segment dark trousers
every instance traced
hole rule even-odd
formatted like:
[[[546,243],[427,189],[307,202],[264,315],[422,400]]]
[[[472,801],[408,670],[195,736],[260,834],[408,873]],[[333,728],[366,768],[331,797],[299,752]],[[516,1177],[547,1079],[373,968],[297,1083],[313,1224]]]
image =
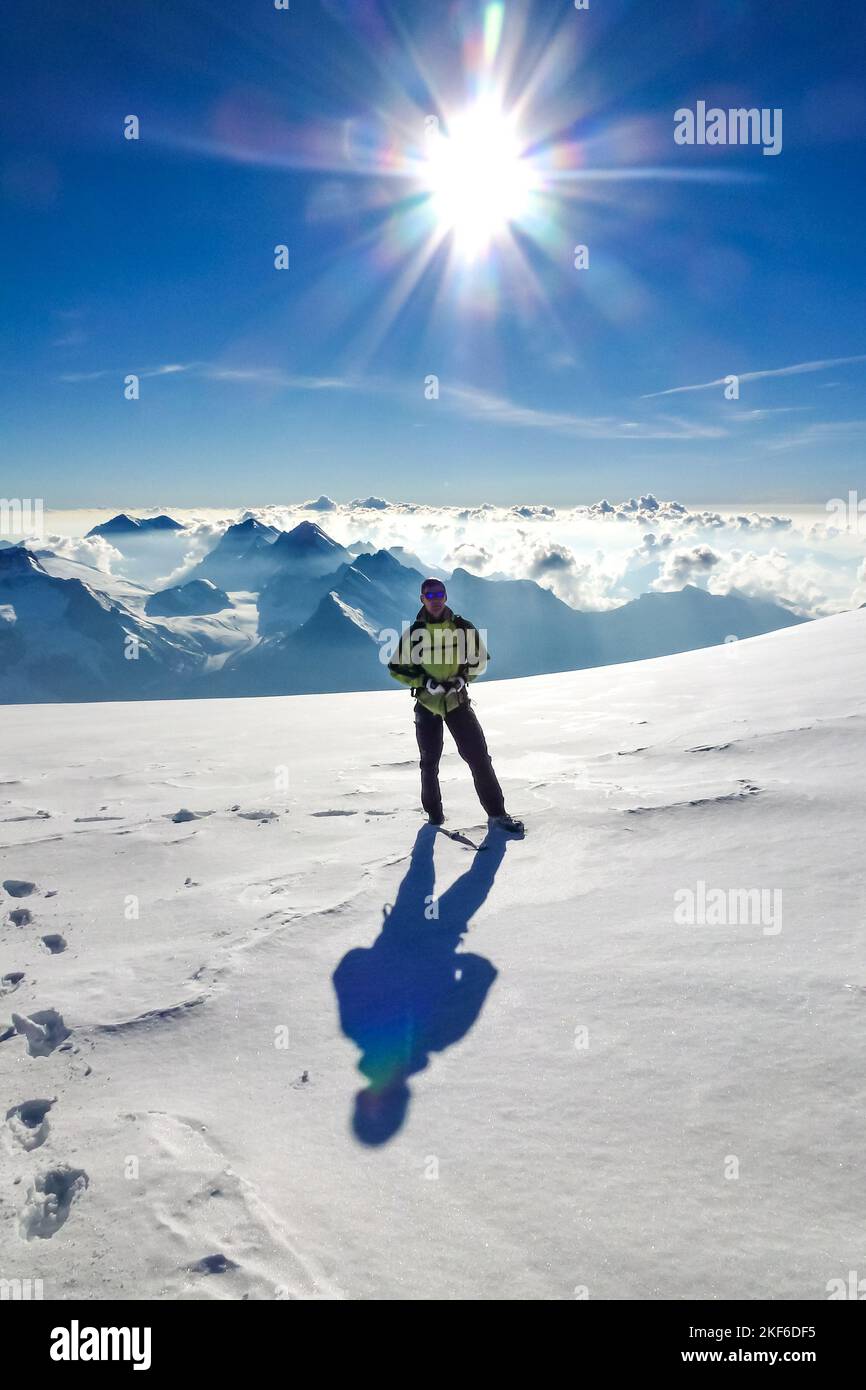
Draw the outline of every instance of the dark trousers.
[[[493,768],[483,731],[471,707],[467,702],[441,717],[417,703],[415,707],[415,727],[420,756],[422,805],[426,813],[436,819],[442,819],[442,805],[438,771],[443,748],[445,723],[454,738],[459,754],[469,766],[480,802],[488,816],[498,816],[505,813],[503,793]]]

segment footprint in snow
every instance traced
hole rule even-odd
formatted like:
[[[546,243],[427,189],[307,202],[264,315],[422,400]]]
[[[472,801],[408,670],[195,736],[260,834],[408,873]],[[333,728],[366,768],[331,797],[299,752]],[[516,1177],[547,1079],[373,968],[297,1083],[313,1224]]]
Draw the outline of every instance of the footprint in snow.
[[[49,954],[58,954],[64,952],[67,946],[67,942],[61,934],[48,934],[41,938],[42,945]]]
[[[312,817],[330,817],[351,816],[359,814],[356,810],[347,810],[327,810],[311,813]]]
[[[47,1137],[49,1129],[47,1115],[56,1100],[42,1099],[36,1099],[20,1103],[7,1111],[5,1118],[13,1137],[22,1148],[29,1151],[42,1145]]]
[[[0,995],[14,992],[18,987],[25,977],[24,972],[13,971],[6,974],[0,980]]]
[[[183,823],[208,817],[215,813],[212,811],[208,811],[196,813],[186,808],[182,808],[172,815],[166,817],[175,823]]]
[[[66,1040],[70,1037],[70,1031],[64,1024],[62,1016],[54,1009],[39,1010],[28,1017],[13,1013],[11,1017],[15,1031],[25,1037],[28,1052],[31,1056],[38,1057],[48,1056]]]
[[[2,886],[6,893],[13,898],[20,898],[28,896],[34,892],[36,887],[35,883],[29,881],[13,879],[3,881]]]
[[[208,1275],[225,1273],[239,1268],[238,1264],[221,1253],[216,1253],[205,1257],[190,1266],[190,1272]]]
[[[8,916],[8,920],[12,925],[21,926],[29,925],[32,921],[32,914],[30,910],[25,908],[20,908],[11,910]]]
[[[37,1176],[29,1192],[27,1201],[19,1219],[21,1236],[26,1240],[51,1238],[69,1217],[73,1204],[78,1201],[89,1185],[89,1178],[85,1170],[59,1165]]]

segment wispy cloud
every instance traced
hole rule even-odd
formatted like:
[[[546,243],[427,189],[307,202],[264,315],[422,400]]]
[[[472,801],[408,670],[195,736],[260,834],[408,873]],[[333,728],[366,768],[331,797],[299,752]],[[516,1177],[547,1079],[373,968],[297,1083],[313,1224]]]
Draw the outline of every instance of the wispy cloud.
[[[184,374],[201,379],[262,385],[284,389],[303,390],[354,389],[359,383],[344,378],[304,376],[269,367],[250,367],[236,368],[205,362],[164,364],[135,371],[135,375],[142,379],[179,374]],[[63,382],[78,383],[113,377],[121,379],[130,373],[131,368],[100,369],[88,372],[63,373],[60,378]]]
[[[810,405],[761,408],[747,410],[738,410],[730,412],[731,423],[757,423],[764,419],[786,414],[808,412],[815,408]]]
[[[866,438],[866,419],[811,423],[802,431],[782,438],[768,445],[769,450],[777,451],[795,447],[815,445],[850,438]]]
[[[719,426],[701,425],[672,416],[661,417],[658,422],[651,422],[620,419],[614,416],[581,416],[566,412],[543,410],[513,402],[506,398],[471,387],[443,387],[442,398],[468,417],[501,425],[544,430],[579,438],[635,440],[685,440],[718,438],[727,436],[727,431]]]
[[[211,380],[245,382],[297,390],[330,390],[353,389],[360,384],[345,378],[305,376],[286,372],[280,369],[255,367],[247,368],[234,368],[214,366],[206,366],[197,374]]]
[[[538,409],[474,387],[456,385],[442,387],[442,402],[464,417],[500,426],[536,429],[576,438],[634,440],[703,440],[725,437],[729,432],[720,426],[699,424],[670,415],[661,416],[652,421],[624,419],[609,415],[583,416],[568,412]],[[301,375],[273,367],[257,366],[237,367],[205,362],[153,366],[135,373],[142,378],[180,374],[208,381],[257,385],[279,390],[310,391],[346,391],[359,390],[409,398],[405,386],[393,382],[346,377]],[[128,371],[102,369],[94,372],[62,374],[61,380],[68,382],[86,382],[113,376],[121,379]]]
[[[866,354],[848,357],[818,360],[779,368],[748,372],[731,373],[741,382],[811,373],[841,366],[866,362]],[[693,385],[680,386],[653,393],[648,393],[641,398],[648,399],[687,392],[700,391],[722,386],[727,383],[728,377],[726,376],[711,381]]]
[[[100,369],[88,372],[63,373],[60,377],[62,381],[75,383],[95,380],[113,376],[121,379],[130,374],[129,367],[122,369]],[[149,378],[175,374],[192,371],[194,364],[167,364],[140,370],[133,373],[140,378]]]

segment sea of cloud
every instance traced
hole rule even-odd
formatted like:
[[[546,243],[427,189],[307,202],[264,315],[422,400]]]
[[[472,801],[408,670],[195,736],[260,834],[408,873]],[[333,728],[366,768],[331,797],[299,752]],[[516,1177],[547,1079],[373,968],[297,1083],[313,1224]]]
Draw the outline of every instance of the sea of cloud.
[[[179,583],[215,544],[227,526],[251,515],[282,530],[303,520],[314,521],[344,546],[358,541],[376,548],[401,546],[429,572],[446,575],[459,566],[481,577],[532,578],[577,608],[596,611],[615,607],[646,591],[677,590],[690,583],[721,595],[733,590],[781,604],[804,616],[819,617],[866,603],[866,514],[834,507],[785,511],[698,509],[647,494],[637,498],[561,508],[543,505],[457,507],[392,501],[373,496],[340,503],[324,496],[295,504],[224,510],[160,508],[137,516],[165,510],[187,526],[183,533],[153,535],[115,543],[80,534],[82,514],[51,514],[43,545],[67,557],[156,588]],[[108,519],[108,511],[88,516],[88,523]]]

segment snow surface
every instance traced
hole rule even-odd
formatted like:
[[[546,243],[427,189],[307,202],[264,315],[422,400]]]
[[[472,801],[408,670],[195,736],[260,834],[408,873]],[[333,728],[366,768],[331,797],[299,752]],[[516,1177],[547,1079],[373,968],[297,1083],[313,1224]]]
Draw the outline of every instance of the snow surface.
[[[826,1282],[863,1266],[866,969],[862,835],[866,762],[866,612],[860,611],[742,642],[631,665],[484,684],[475,700],[511,810],[528,821],[525,841],[492,836],[482,852],[421,827],[411,701],[403,691],[248,700],[5,708],[0,725],[0,976],[0,1112],[2,1277],[43,1278],[45,1297],[322,1298],[665,1298],[826,1299]],[[677,924],[674,894],[701,881],[712,887],[782,890],[782,928]],[[446,742],[442,782],[449,822],[478,845],[484,834],[467,770]],[[378,1100],[355,1101],[371,1075],[382,1087]],[[439,894],[439,920],[425,918],[425,895]]]

